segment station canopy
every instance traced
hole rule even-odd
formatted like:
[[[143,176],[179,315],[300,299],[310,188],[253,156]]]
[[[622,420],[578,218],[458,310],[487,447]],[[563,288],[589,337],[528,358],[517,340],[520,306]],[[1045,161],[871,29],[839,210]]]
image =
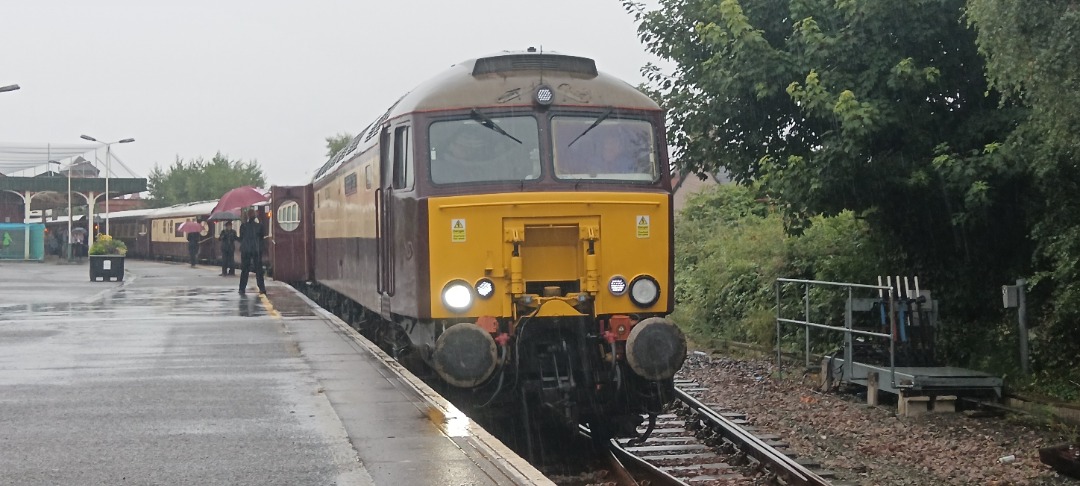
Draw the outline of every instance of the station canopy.
[[[102,145],[81,143],[63,144],[39,143],[0,143],[0,191],[27,192],[50,192],[64,193],[68,191],[68,177],[70,173],[70,191],[83,193],[92,192],[104,193],[106,184],[105,167],[109,166],[112,172],[108,180],[109,192],[114,197],[147,191],[147,180],[136,176],[114,153],[110,154],[112,164],[99,160],[96,164],[83,157],[90,156]]]

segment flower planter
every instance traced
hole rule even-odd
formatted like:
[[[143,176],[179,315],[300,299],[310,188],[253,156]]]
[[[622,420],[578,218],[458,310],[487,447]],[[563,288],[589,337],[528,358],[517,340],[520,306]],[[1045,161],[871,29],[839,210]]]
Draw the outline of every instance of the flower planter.
[[[124,266],[125,256],[119,255],[89,255],[90,271],[90,280],[93,281],[122,281],[124,276]]]

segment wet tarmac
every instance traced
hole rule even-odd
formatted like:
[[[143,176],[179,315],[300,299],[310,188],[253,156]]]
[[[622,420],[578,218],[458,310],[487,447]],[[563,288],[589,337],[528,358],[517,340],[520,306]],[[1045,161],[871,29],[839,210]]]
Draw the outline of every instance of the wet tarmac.
[[[415,379],[398,375],[398,367],[339,321],[285,285],[268,279],[266,296],[253,288],[239,296],[236,277],[219,277],[217,268],[129,260],[124,282],[89,282],[87,264],[0,262],[0,452],[0,484],[30,485],[61,484],[352,484],[531,484],[546,479],[456,412]]]

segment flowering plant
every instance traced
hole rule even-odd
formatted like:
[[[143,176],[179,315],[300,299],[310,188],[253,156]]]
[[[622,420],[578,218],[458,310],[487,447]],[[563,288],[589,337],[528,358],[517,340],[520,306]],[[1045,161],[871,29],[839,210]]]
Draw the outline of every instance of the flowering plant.
[[[93,255],[126,255],[127,249],[125,243],[122,241],[114,239],[109,235],[105,234],[101,234],[97,238],[95,242],[89,247],[88,254]]]

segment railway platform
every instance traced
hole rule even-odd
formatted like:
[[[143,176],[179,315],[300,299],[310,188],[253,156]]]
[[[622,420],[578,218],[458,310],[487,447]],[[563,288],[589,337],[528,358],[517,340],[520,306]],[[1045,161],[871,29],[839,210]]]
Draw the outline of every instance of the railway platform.
[[[16,485],[86,484],[479,485],[552,484],[536,470],[343,323],[288,286],[268,279],[266,296],[253,288],[244,296],[237,294],[238,277],[219,277],[217,267],[128,260],[123,282],[90,282],[88,265],[47,262],[0,262],[0,451],[0,483]]]

